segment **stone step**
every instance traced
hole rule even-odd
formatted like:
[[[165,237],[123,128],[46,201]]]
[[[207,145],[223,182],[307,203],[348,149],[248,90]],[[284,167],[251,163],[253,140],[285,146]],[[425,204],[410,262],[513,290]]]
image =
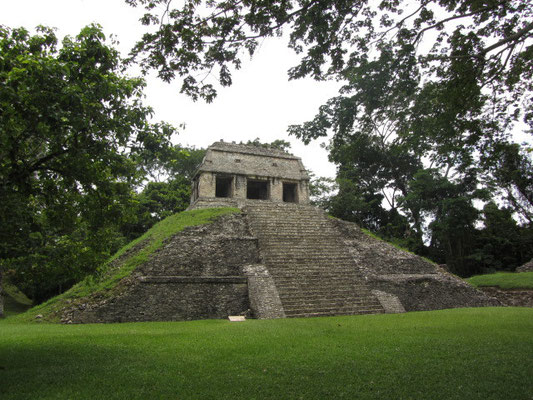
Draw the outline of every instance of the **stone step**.
[[[272,239],[285,240],[285,239],[290,240],[294,238],[301,238],[306,237],[310,239],[318,238],[323,239],[323,238],[328,239],[335,235],[331,232],[326,231],[320,228],[315,229],[301,230],[297,229],[291,230],[285,230],[281,227],[279,228],[273,228],[270,232],[267,230],[260,230],[262,231],[256,235],[264,240]]]
[[[368,301],[368,298],[363,298],[355,300],[347,299],[339,299],[331,300],[327,299],[322,301],[286,301],[282,300],[282,304],[286,310],[290,310],[308,308],[337,308],[339,309],[345,307],[359,307],[369,305],[375,306],[377,304],[371,301]]]
[[[337,271],[344,273],[348,272],[356,274],[355,266],[349,264],[349,260],[322,260],[318,259],[312,260],[307,260],[303,259],[299,260],[293,259],[285,259],[273,260],[268,258],[264,258],[263,261],[269,264],[274,270],[285,271],[289,268],[295,268],[297,273],[301,273],[307,271],[317,274],[331,272],[331,274],[335,275]]]
[[[341,243],[331,242],[329,238],[323,238],[311,239],[303,237],[296,237],[290,240],[286,239],[264,240],[261,241],[261,246],[266,247],[272,248],[303,249],[312,248],[318,246],[322,249],[333,249],[341,251],[346,251],[345,247]]]
[[[275,262],[277,259],[282,260],[289,258],[309,259],[311,261],[321,259],[330,259],[333,261],[339,261],[343,260],[346,261],[354,259],[350,254],[340,253],[328,253],[326,248],[324,252],[321,252],[316,249],[313,251],[309,250],[308,252],[301,251],[301,252],[296,251],[284,250],[277,250],[260,247],[261,250],[265,250],[269,253],[264,257]]]
[[[373,304],[365,304],[357,305],[349,306],[351,305],[337,306],[334,305],[330,307],[323,306],[319,305],[312,305],[309,307],[293,307],[285,309],[285,314],[298,314],[308,312],[319,312],[336,311],[341,312],[345,311],[366,310],[379,310],[381,307]]]
[[[346,285],[351,287],[350,283],[357,281],[357,278],[351,275],[342,276],[338,275],[334,277],[322,277],[317,275],[304,277],[298,276],[289,277],[285,275],[286,276],[279,276],[275,274],[272,274],[273,278],[277,280],[281,284],[284,282],[295,284],[299,284],[302,286],[307,286],[317,284],[321,282],[324,287],[332,283],[337,287],[346,281]]]
[[[286,275],[288,276],[294,274],[298,275],[306,273],[321,276],[337,276],[341,275],[345,276],[347,275],[355,277],[359,277],[358,273],[353,266],[346,263],[325,263],[316,261],[312,264],[308,262],[299,262],[287,260],[278,262],[268,262],[268,259],[263,259],[263,263],[268,264],[273,275]]]
[[[297,318],[320,317],[336,316],[349,315],[357,315],[376,314],[380,314],[385,312],[381,309],[358,309],[360,310],[346,311],[342,311],[334,310],[336,311],[318,312],[303,312],[299,313],[295,312],[296,313],[288,312],[290,313],[285,312],[287,318]]]
[[[320,288],[316,288],[316,285],[304,285],[292,282],[283,282],[277,282],[278,290],[282,289],[283,293],[279,293],[280,297],[293,297],[297,295],[303,295],[328,296],[334,294],[339,295],[344,293],[345,295],[350,296],[355,294],[360,295],[365,295],[370,294],[370,291],[363,286],[349,285],[344,285],[340,288],[339,285],[333,286],[323,286]]]
[[[291,268],[289,269],[285,268],[273,270],[272,275],[279,279],[288,278],[311,278],[318,279],[341,278],[345,279],[348,278],[352,278],[358,280],[360,279],[360,276],[354,271],[350,269],[336,269],[329,271],[323,269],[322,266],[318,266],[314,269],[308,266],[307,265],[305,269],[300,266],[294,266],[297,273],[293,273],[296,271]]]
[[[309,268],[317,272],[322,271],[327,272],[325,271],[342,270],[344,271],[351,270],[355,271],[355,267],[350,263],[351,259],[344,258],[320,257],[315,258],[302,256],[300,257],[295,257],[292,255],[285,257],[281,256],[276,258],[264,257],[262,260],[270,264],[274,267],[278,266],[279,268],[296,267],[301,267],[298,269],[304,269]]]
[[[288,206],[263,203],[245,208],[249,217],[251,230],[257,238],[262,259],[273,279],[287,316],[304,316],[339,315],[383,312],[381,305],[369,290],[356,268],[354,260],[345,246],[341,236],[324,212],[309,206],[293,205]]]
[[[278,228],[283,228],[283,234],[290,235],[294,231],[308,231],[311,233],[315,232],[320,229],[324,229],[323,233],[333,233],[334,229],[328,224],[314,224],[310,222],[298,224],[293,223],[289,223],[275,222],[277,223],[265,224],[252,224],[252,226],[258,227],[266,231],[274,231]]]
[[[352,287],[365,288],[367,287],[363,281],[359,277],[352,275],[329,277],[322,277],[318,275],[314,275],[305,277],[301,277],[297,275],[291,276],[284,274],[271,273],[271,276],[282,286],[289,286],[287,285],[307,287],[322,281],[321,287],[329,287],[328,283],[334,283],[335,287],[341,288],[346,287]],[[344,286],[339,284],[343,282],[347,283]]]
[[[280,254],[284,255],[289,254],[298,254],[302,255],[311,253],[319,255],[328,256],[336,255],[343,256],[347,256],[351,254],[345,249],[341,248],[337,246],[325,246],[323,247],[318,244],[315,246],[289,246],[291,245],[283,246],[273,246],[265,245],[259,242],[259,247],[263,250],[268,251],[268,253],[273,255]]]

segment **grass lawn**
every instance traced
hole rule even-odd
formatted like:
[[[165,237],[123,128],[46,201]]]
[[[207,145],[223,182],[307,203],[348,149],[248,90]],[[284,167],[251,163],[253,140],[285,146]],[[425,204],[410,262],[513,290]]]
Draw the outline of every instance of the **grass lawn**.
[[[533,272],[523,272],[519,273],[507,272],[500,272],[491,274],[479,275],[468,278],[467,281],[474,286],[478,287],[483,286],[496,286],[505,289],[516,289],[520,288],[527,289],[533,289]]]
[[[86,325],[23,324],[8,318],[0,322],[0,399],[340,399],[533,399],[533,308],[478,308],[386,315],[272,320],[249,320],[243,323],[233,323],[223,320],[177,322]]]

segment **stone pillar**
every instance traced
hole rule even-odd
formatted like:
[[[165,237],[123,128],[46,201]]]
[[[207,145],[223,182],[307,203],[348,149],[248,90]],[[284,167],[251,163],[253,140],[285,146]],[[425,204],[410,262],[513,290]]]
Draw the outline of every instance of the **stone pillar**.
[[[215,197],[216,189],[216,178],[215,174],[208,172],[202,172],[198,178],[199,180],[198,188],[199,194],[198,192],[198,197]]]
[[[308,181],[304,180],[300,181],[297,187],[298,187],[298,203],[303,204],[309,204],[309,185]]]
[[[283,200],[283,186],[282,181],[278,178],[273,178],[271,179],[270,192],[270,200],[276,202],[282,202]]]
[[[246,199],[246,177],[242,175],[236,175],[234,179],[234,198],[239,199]]]

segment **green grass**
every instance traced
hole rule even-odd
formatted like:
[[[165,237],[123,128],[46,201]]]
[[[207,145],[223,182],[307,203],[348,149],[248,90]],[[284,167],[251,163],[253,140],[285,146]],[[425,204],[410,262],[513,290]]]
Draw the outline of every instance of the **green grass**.
[[[39,321],[58,322],[59,311],[69,303],[77,301],[91,295],[111,295],[119,282],[133,272],[138,266],[147,261],[152,254],[160,248],[167,239],[186,228],[192,226],[207,224],[222,215],[239,212],[238,208],[214,208],[212,209],[201,209],[177,213],[159,222],[143,235],[122,248],[101,267],[97,275],[88,277],[74,286],[70,290],[43,303],[16,317],[17,321],[22,322],[35,321],[35,317],[39,314],[43,316]]]
[[[0,323],[0,398],[4,400],[25,399],[367,399],[533,399],[533,308],[478,308],[386,315],[274,320],[249,320],[243,323],[231,323],[224,320],[88,325],[10,324],[8,319]]]
[[[14,285],[7,279],[4,278],[2,283],[4,294],[4,316],[6,317],[22,313],[30,308],[32,304],[32,301]]]
[[[468,278],[467,281],[474,286],[478,287],[483,286],[495,286],[504,289],[516,289],[520,288],[525,289],[533,289],[533,272],[523,272],[519,273],[503,272],[489,274],[479,275]]]

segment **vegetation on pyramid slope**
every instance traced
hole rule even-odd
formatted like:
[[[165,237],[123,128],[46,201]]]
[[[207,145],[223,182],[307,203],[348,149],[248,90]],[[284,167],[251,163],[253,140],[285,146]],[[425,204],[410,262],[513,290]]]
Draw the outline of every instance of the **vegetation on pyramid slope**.
[[[106,295],[111,295],[119,282],[126,277],[139,266],[148,260],[152,254],[160,248],[166,240],[188,227],[206,224],[218,217],[226,214],[240,212],[235,208],[218,208],[214,209],[202,209],[182,212],[171,216],[158,223],[143,235],[122,248],[102,266],[98,270],[96,275],[89,276],[61,295],[57,296],[19,316],[11,318],[15,321],[34,321],[37,315],[42,315],[38,320],[57,322],[59,317],[57,313],[66,305],[95,294]]]
[[[31,307],[32,301],[14,285],[6,278],[2,283],[3,287],[4,299],[4,314],[6,317],[12,315],[20,313],[25,311]]]
[[[533,272],[511,273],[513,272],[500,272],[491,274],[479,275],[468,278],[467,281],[474,286],[479,287],[484,287],[491,286],[498,287],[502,289],[533,289]]]

